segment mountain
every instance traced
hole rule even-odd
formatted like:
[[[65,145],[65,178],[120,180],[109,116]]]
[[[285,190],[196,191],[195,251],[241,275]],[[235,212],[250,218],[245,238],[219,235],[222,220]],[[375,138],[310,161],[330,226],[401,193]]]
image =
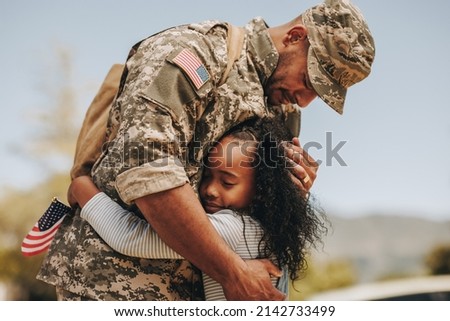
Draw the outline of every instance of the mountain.
[[[450,221],[435,221],[412,217],[396,215],[369,215],[350,219],[337,216],[329,216],[332,227],[324,240],[324,247],[317,250],[313,255],[313,260],[320,262],[338,259],[345,259],[350,261],[356,268],[360,282],[367,282],[391,276],[400,276],[421,274],[426,273],[425,269],[424,260],[434,247],[443,244],[450,244]]]

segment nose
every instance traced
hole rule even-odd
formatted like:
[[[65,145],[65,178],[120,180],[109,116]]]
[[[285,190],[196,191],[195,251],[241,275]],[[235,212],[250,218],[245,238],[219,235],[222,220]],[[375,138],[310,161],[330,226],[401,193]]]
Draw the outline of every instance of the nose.
[[[206,185],[204,188],[205,196],[207,199],[213,199],[218,197],[218,191],[215,185],[216,184],[210,183]]]
[[[307,90],[303,90],[302,92],[296,93],[295,97],[296,99],[297,105],[301,107],[305,107],[309,105],[317,96],[317,93],[313,90],[309,89]]]

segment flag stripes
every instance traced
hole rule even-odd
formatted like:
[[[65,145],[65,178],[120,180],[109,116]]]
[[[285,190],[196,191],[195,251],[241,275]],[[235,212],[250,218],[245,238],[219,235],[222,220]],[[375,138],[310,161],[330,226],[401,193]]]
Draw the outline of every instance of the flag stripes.
[[[26,256],[33,256],[41,253],[47,250],[51,243],[66,214],[70,212],[71,208],[60,202],[57,198],[53,198],[52,202],[49,207],[25,237],[22,243],[21,250],[22,254]]]
[[[187,49],[183,49],[173,60],[173,62],[183,69],[186,74],[192,82],[197,89],[199,89],[208,81],[210,77],[208,72],[203,64],[197,56]]]

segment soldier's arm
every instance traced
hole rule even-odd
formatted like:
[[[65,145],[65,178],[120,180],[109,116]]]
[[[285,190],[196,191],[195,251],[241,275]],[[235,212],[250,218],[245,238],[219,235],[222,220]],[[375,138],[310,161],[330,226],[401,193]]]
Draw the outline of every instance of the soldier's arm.
[[[244,261],[228,247],[215,230],[206,215],[192,188],[188,183],[180,187],[157,193],[148,195],[135,200],[137,206],[164,242],[207,274],[222,285],[227,300],[283,300],[285,295],[272,286],[270,275],[280,276],[281,272],[268,260],[258,260]]]

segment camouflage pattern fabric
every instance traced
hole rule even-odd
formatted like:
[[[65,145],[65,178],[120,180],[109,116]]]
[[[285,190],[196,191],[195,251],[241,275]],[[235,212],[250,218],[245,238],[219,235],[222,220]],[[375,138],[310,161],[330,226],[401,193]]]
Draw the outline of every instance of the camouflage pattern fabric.
[[[268,108],[265,103],[262,85],[277,66],[278,55],[267,33],[267,26],[262,19],[256,18],[245,26],[246,38],[242,50],[247,52],[234,65],[223,85],[217,86],[226,67],[227,53],[226,47],[227,23],[212,21],[173,28],[144,40],[132,50],[126,64],[126,72],[108,121],[107,135],[109,142],[100,158],[94,166],[92,174],[97,186],[115,200],[140,215],[132,200],[148,194],[166,190],[182,185],[188,181],[197,189],[203,157],[208,148],[233,126],[252,117],[258,117],[286,110]],[[111,249],[76,212],[65,219],[56,236],[42,265],[37,278],[64,290],[94,300],[204,300],[203,289],[199,271],[186,260],[148,260],[123,256]],[[194,85],[193,77],[177,64],[184,49],[197,58],[207,73],[208,79]]]
[[[58,287],[56,287],[56,295],[57,301],[92,301],[92,300],[86,297],[70,292]]]
[[[68,215],[56,234],[40,272],[37,278],[69,292],[82,296],[84,300],[178,300],[201,299],[202,284],[197,272],[192,271],[192,266],[186,260],[147,260],[127,257],[112,251],[110,247],[99,237],[87,222],[81,219],[78,211],[73,215]],[[194,297],[192,293],[198,293],[199,297]],[[192,288],[197,285],[198,289]]]
[[[374,40],[367,24],[360,10],[348,0],[326,0],[321,4],[306,10],[302,16],[303,22],[308,29],[308,39],[311,44],[308,55],[308,72],[311,83],[321,99],[341,115],[342,115],[347,89],[351,86],[363,80],[370,74],[375,55],[375,47]]]

